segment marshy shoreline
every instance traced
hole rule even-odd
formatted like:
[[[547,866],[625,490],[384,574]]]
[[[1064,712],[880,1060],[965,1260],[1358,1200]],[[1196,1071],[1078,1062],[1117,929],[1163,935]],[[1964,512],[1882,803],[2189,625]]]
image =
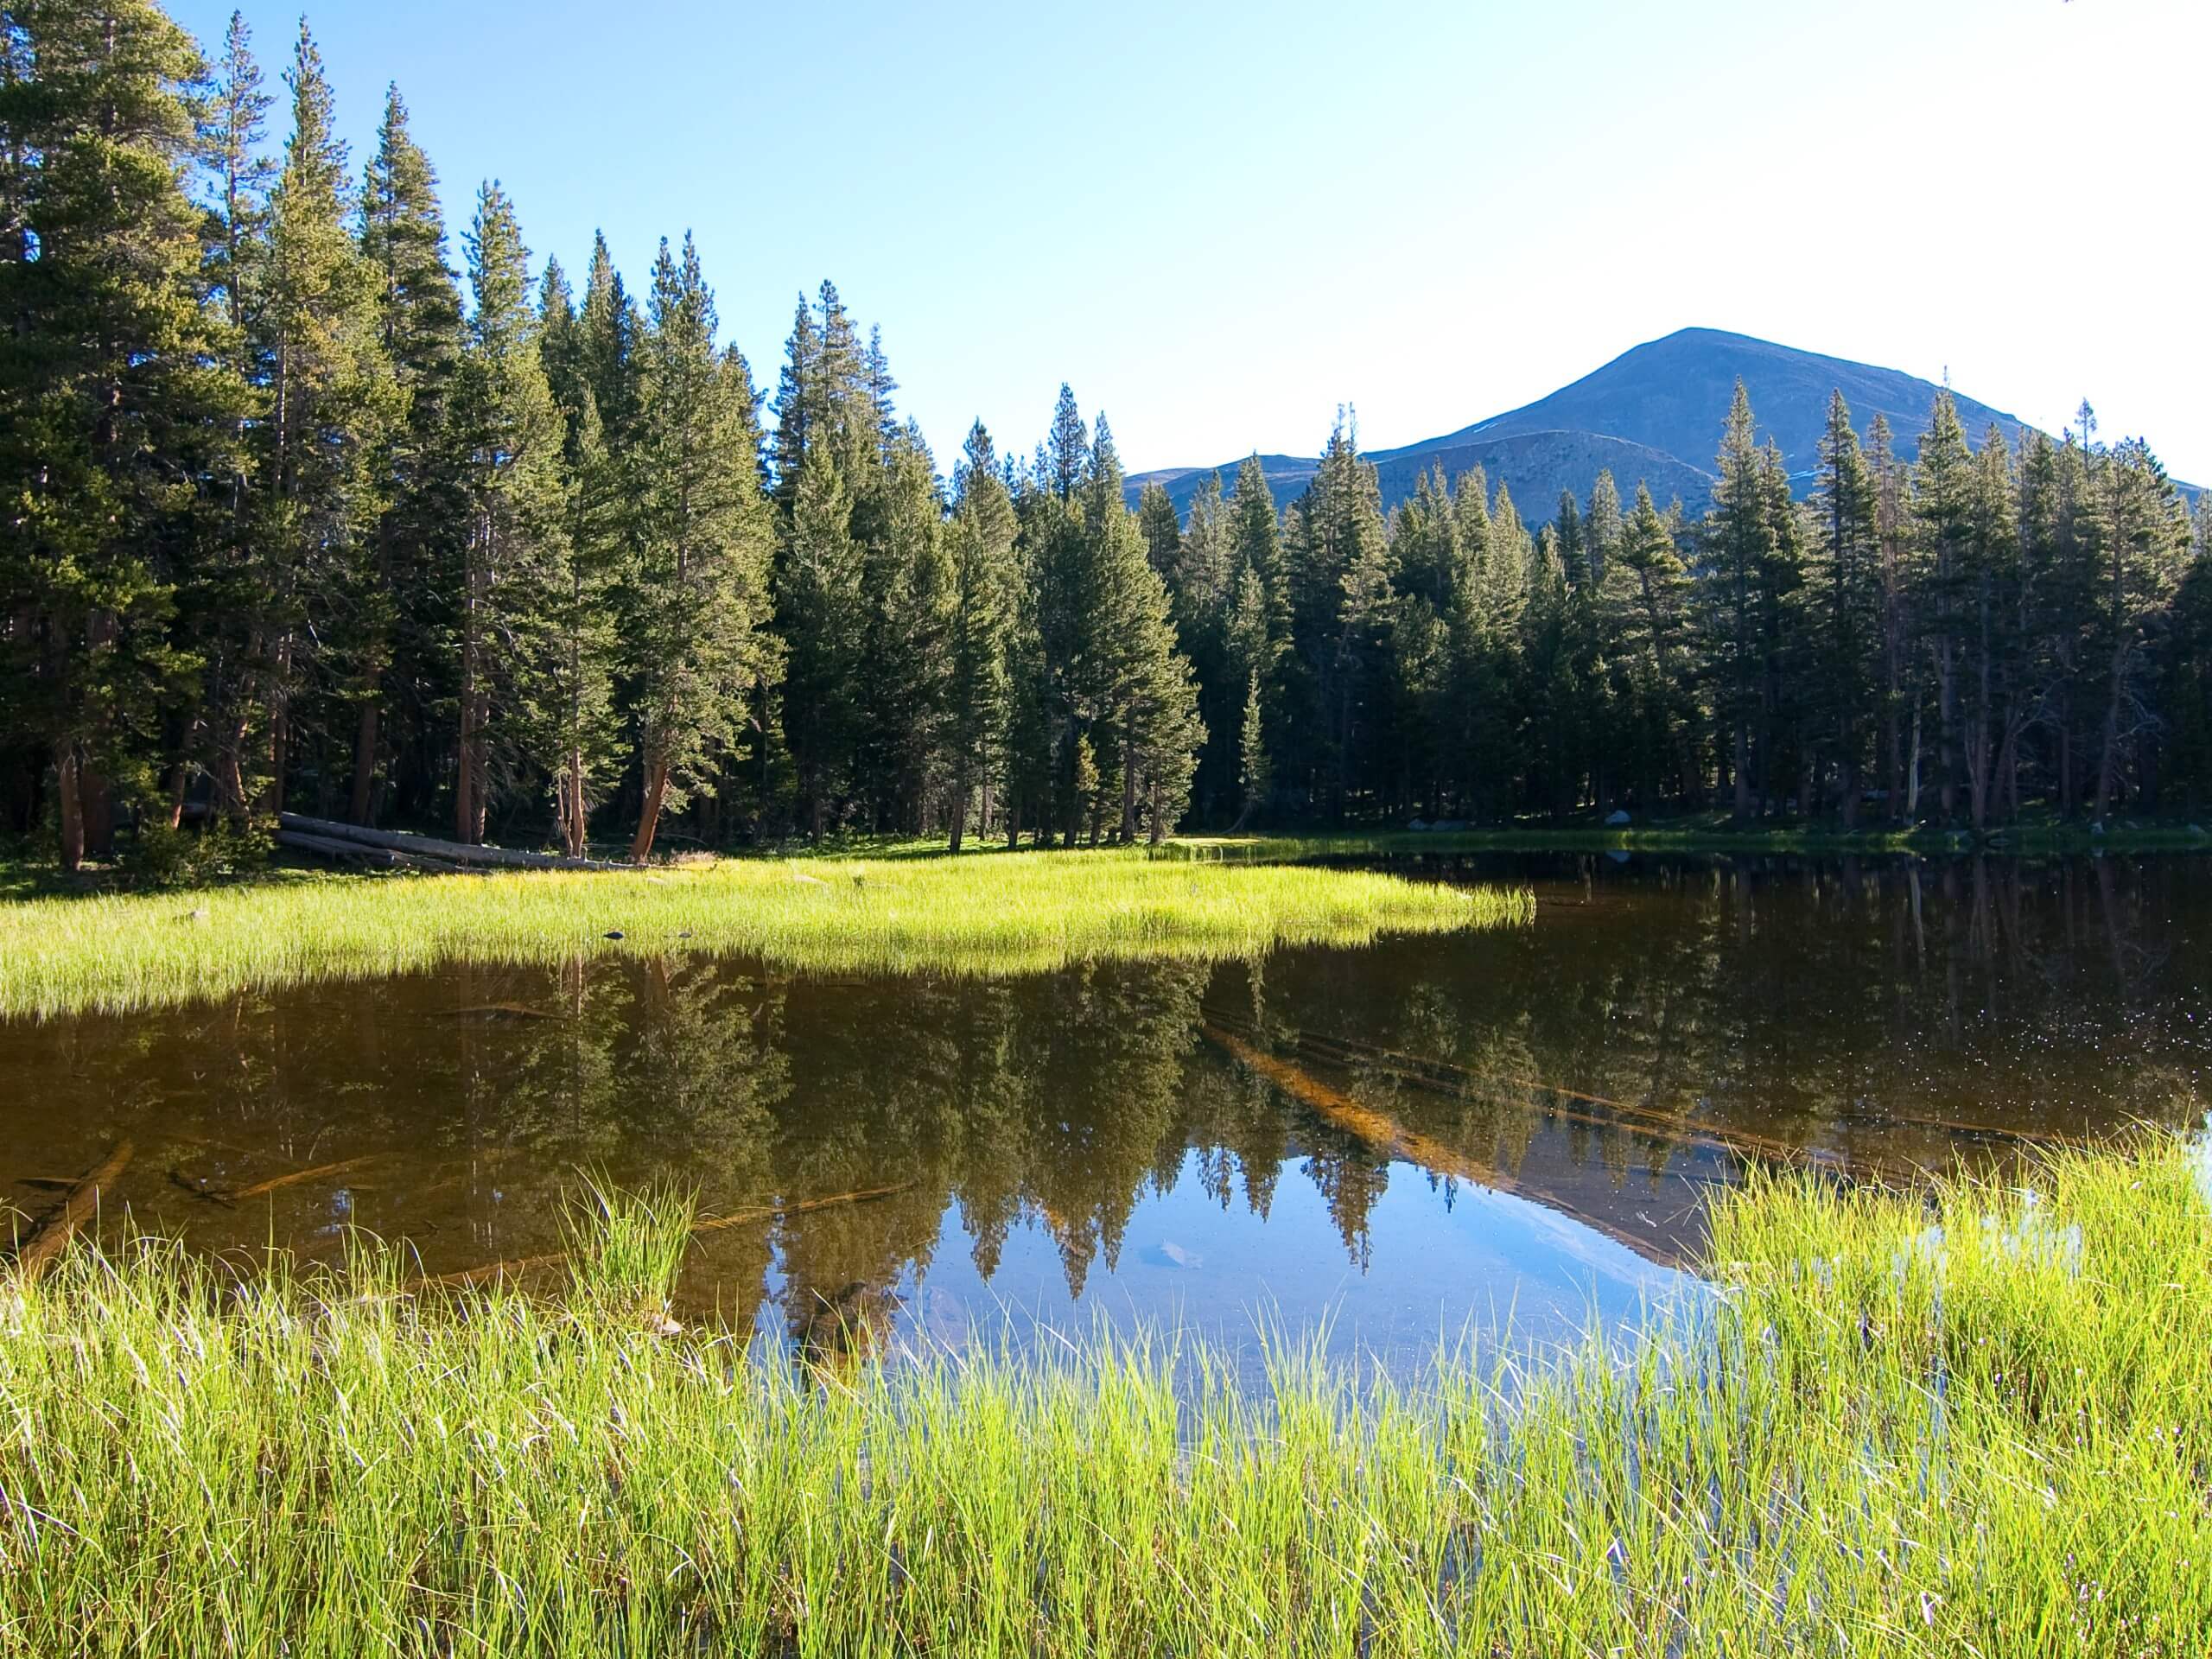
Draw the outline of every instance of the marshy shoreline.
[[[550,1295],[414,1285],[404,1251],[361,1240],[341,1271],[298,1269],[282,1253],[213,1259],[119,1236],[0,1291],[0,1651],[1098,1653],[2201,1653],[2212,1638],[2212,1503],[2202,1462],[2212,1421],[2212,1228],[2196,1151],[2166,1137],[2040,1157],[2023,1180],[1953,1174],[1911,1193],[1770,1175],[1716,1199],[1706,1271],[1719,1294],[1626,1355],[1592,1345],[1508,1376],[1496,1356],[1444,1346],[1428,1376],[1391,1382],[1281,1347],[1255,1395],[1203,1346],[1172,1336],[1070,1346],[1058,1358],[887,1360],[860,1350],[810,1365],[711,1331],[672,1331],[664,1300],[693,1217],[678,1198],[599,1195],[578,1217],[568,1281]]]

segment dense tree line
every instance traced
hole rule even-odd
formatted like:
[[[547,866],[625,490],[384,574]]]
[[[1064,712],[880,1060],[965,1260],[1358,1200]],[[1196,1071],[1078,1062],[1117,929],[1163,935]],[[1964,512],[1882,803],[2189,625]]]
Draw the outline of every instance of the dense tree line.
[[[772,394],[721,334],[697,248],[664,243],[641,300],[597,244],[577,289],[554,259],[534,269],[511,200],[486,182],[457,245],[396,88],[362,168],[334,135],[333,92],[304,24],[276,92],[237,19],[211,58],[150,0],[32,0],[0,16],[0,831],[51,836],[66,866],[111,850],[119,818],[157,848],[188,820],[245,827],[282,810],[585,845],[620,836],[640,858],[674,833],[709,844],[843,830],[1123,843],[1175,827],[1721,804],[1734,810],[2002,822],[2034,799],[2093,813],[2212,797],[2212,550],[2142,443],[2099,444],[2088,417],[2064,441],[1971,445],[1943,399],[1908,465],[1878,423],[1863,444],[1839,402],[1808,500],[1738,401],[1726,424],[1713,508],[1695,523],[1604,478],[1533,533],[1503,489],[1436,475],[1392,514],[1342,422],[1308,490],[1280,510],[1255,461],[1178,513],[1158,491],[1130,507],[1111,432],[1063,389],[1045,441],[1017,460],[977,424],[946,480],[917,427],[898,416],[887,353],[828,284],[798,305]]]
[[[1610,474],[1532,532],[1503,486],[1432,474],[1386,521],[1374,472],[1340,426],[1310,487],[1247,556],[1224,556],[1217,493],[1202,491],[1179,538],[1164,495],[1144,503],[1208,696],[1208,723],[1266,733],[1267,807],[1285,818],[1484,817],[1593,809],[1724,809],[1742,818],[1782,815],[1997,827],[2036,803],[2087,815],[2212,804],[2212,507],[2195,518],[2144,442],[2099,443],[2089,409],[2062,440],[2030,431],[2017,448],[1994,427],[1973,447],[1948,393],[1938,395],[1909,462],[1878,415],[1863,442],[1840,393],[1832,401],[1816,476],[1793,480],[1739,386],[1721,434],[1711,506],[1694,521],[1639,488],[1626,506]],[[1217,822],[1247,809],[1251,766],[1233,741],[1204,752],[1196,792]],[[1274,560],[1283,574],[1272,584],[1243,599],[1235,586]],[[1254,467],[1237,480],[1237,498],[1264,487]],[[1236,707],[1251,670],[1254,716]]]

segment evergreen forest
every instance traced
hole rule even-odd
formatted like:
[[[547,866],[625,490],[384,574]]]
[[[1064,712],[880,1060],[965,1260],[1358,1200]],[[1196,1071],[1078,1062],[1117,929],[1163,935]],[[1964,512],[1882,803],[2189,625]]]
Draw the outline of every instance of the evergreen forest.
[[[631,855],[853,833],[1067,845],[1132,844],[1190,830],[1681,812],[1993,831],[2026,815],[2191,814],[2212,809],[2212,508],[2190,506],[2144,441],[2101,439],[2088,404],[2062,437],[1967,432],[1946,395],[1904,435],[1834,400],[1815,477],[1792,477],[1744,394],[1713,413],[1716,487],[1694,512],[1607,474],[1556,501],[1516,504],[1480,474],[1430,476],[1391,512],[1342,412],[1310,486],[1279,502],[1255,458],[1179,511],[1155,485],[1132,503],[1109,424],[1063,387],[1034,447],[1002,444],[978,422],[948,462],[900,413],[887,346],[827,283],[798,302],[779,364],[761,371],[722,333],[702,249],[665,240],[638,293],[601,240],[576,265],[534,257],[512,200],[489,181],[451,219],[396,87],[365,159],[338,139],[334,90],[306,24],[272,78],[241,22],[203,45],[149,0],[32,0],[0,10],[0,828],[62,865],[251,833],[281,811]]]

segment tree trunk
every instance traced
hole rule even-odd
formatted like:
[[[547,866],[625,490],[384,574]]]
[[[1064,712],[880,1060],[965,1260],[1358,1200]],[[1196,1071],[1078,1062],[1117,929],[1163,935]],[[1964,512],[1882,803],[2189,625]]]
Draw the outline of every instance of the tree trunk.
[[[56,752],[57,794],[60,866],[65,872],[74,873],[80,868],[85,852],[85,834],[79,792],[79,766],[74,741],[65,741]]]
[[[571,743],[564,757],[557,801],[558,829],[564,850],[571,858],[583,857],[587,844],[585,802],[583,797],[583,765],[580,747]]]
[[[370,823],[379,724],[379,705],[372,696],[361,709],[354,748],[349,821],[364,827]]]
[[[2059,705],[2058,735],[2058,761],[2060,809],[2063,816],[2071,817],[2075,809],[2076,795],[2073,745],[2073,724],[2070,693],[2062,692]]]
[[[2118,783],[2118,764],[2120,742],[2120,713],[2125,694],[2125,667],[2127,653],[2124,647],[2114,652],[2107,710],[2104,717],[2093,817],[2101,823],[2105,817]]]
[[[1125,742],[1122,764],[1122,801],[1118,844],[1127,846],[1134,843],[1135,833],[1137,791],[1135,760],[1132,746]]]
[[[1911,718],[1906,766],[1905,789],[1905,819],[1910,822],[1916,819],[1921,785],[1922,723],[1921,710],[1916,706]]]
[[[1979,836],[1986,829],[1991,777],[1992,741],[1986,706],[1976,709],[1967,725],[1966,756],[1970,815],[1973,830]]]
[[[950,850],[956,855],[961,851],[968,815],[969,793],[969,766],[964,757],[957,768],[951,792],[950,816]]]
[[[667,767],[664,760],[654,759],[646,763],[639,823],[631,850],[632,861],[640,863],[645,862],[652,850],[658,818],[666,793]]]
[[[1957,768],[1956,691],[1952,644],[1948,638],[1942,642],[1937,653],[1939,806],[1944,823],[1948,827],[1955,817],[1955,779]]]
[[[289,760],[289,717],[281,701],[272,710],[270,733],[270,776],[264,797],[264,810],[272,813],[283,811],[284,805],[284,779]]]
[[[243,715],[234,722],[227,738],[218,748],[216,755],[216,783],[223,798],[222,804],[233,822],[243,825],[248,815],[249,805],[243,775],[243,754],[248,731],[248,721]]]
[[[2018,759],[2020,721],[2017,715],[2008,715],[2003,740],[1997,761],[1993,789],[2000,811],[2010,820],[2017,820],[2018,814]]]
[[[472,829],[475,815],[472,759],[473,738],[471,721],[473,701],[465,674],[461,702],[461,726],[456,752],[454,839],[464,843],[473,843]]]
[[[115,816],[112,788],[108,779],[88,764],[79,766],[78,786],[85,853],[102,859],[112,857],[115,849]]]

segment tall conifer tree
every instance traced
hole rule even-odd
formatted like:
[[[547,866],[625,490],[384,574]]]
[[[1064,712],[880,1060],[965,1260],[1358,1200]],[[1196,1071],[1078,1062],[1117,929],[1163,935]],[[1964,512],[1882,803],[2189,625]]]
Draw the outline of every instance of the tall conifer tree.
[[[755,395],[743,359],[715,351],[716,310],[689,236],[678,257],[664,242],[653,271],[649,327],[639,350],[641,406],[627,472],[635,518],[623,620],[631,718],[636,733],[643,798],[632,855],[641,861],[650,852],[663,813],[680,809],[720,758],[740,745],[750,696],[779,669],[779,653],[766,630],[774,536],[772,511],[761,486]]]
[[[571,594],[569,504],[563,464],[567,429],[543,370],[525,248],[511,202],[496,181],[483,186],[467,246],[472,308],[455,404],[455,427],[466,459],[463,487],[468,512],[459,603],[460,698],[454,807],[457,839],[480,842],[496,782],[519,755],[545,772],[560,765],[566,743],[569,699],[554,677],[568,660],[565,643],[547,637],[558,609]]]
[[[194,102],[205,68],[194,42],[151,3],[116,0],[99,8],[44,3],[12,8],[5,20],[9,74],[0,85],[0,131],[6,135],[5,218],[0,221],[0,303],[10,324],[0,335],[0,480],[10,505],[0,528],[0,726],[29,737],[51,775],[63,867],[109,848],[115,788],[147,801],[169,704],[189,691],[195,664],[175,646],[172,609],[181,568],[194,563],[201,536],[198,481],[232,470],[226,455],[244,409],[237,378],[224,367],[203,283],[202,224],[185,189],[196,145]]]
[[[407,109],[396,86],[389,89],[377,149],[366,169],[360,205],[360,248],[374,278],[379,340],[404,411],[385,429],[378,460],[382,507],[361,592],[351,596],[359,655],[349,673],[359,706],[353,747],[349,815],[355,823],[371,823],[388,704],[396,695],[407,697],[416,736],[426,734],[429,706],[449,683],[436,645],[451,633],[452,620],[438,602],[458,562],[458,538],[467,518],[452,401],[463,334],[459,292],[448,262],[445,229],[434,169],[409,130]]]

